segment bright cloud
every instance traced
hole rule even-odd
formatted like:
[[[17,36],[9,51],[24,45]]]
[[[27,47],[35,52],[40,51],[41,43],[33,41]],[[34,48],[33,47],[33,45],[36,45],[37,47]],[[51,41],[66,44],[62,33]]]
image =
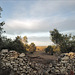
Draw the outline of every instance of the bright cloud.
[[[29,41],[29,45],[31,42],[35,43],[37,46],[44,46],[53,45],[53,42],[48,41],[50,42],[46,41],[48,42],[41,41],[31,41],[30,43]]]
[[[21,19],[14,20],[16,19],[8,20],[7,19],[6,24],[4,28],[7,32],[7,34],[23,34],[27,32],[32,33],[34,33],[41,32],[39,33],[44,32],[48,32],[53,29],[56,28],[61,31],[62,31],[66,30],[65,31],[74,29],[72,30],[74,30],[75,21],[74,18],[71,20],[66,17],[62,18],[64,17],[58,16],[56,16],[54,17],[42,19],[29,19],[19,20]]]

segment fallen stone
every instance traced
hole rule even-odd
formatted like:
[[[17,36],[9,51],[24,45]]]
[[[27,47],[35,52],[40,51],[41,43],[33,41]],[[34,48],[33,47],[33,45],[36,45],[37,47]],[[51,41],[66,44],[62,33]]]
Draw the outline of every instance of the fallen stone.
[[[8,51],[8,49],[4,49],[0,52],[3,53],[7,53]]]
[[[18,56],[20,57],[24,57],[25,55],[26,54],[22,53]]]

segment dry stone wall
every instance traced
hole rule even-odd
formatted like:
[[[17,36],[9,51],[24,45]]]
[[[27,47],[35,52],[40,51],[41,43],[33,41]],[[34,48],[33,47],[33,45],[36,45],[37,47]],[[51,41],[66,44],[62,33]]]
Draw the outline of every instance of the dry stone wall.
[[[0,71],[1,69],[0,75],[70,75],[71,69],[72,71],[75,75],[75,53],[70,53],[68,54],[64,53],[66,54],[61,54],[57,61],[54,61],[54,62],[47,65],[42,64],[38,63],[36,63],[36,61],[31,62],[29,58],[23,53],[21,53],[21,54],[17,52],[12,50],[13,51],[7,51],[9,50],[5,49],[1,51],[0,54]],[[3,74],[7,72],[10,74]]]

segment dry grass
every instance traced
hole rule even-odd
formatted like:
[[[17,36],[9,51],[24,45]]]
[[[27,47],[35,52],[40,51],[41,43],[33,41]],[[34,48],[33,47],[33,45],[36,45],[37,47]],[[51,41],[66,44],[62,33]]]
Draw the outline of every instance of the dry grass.
[[[36,46],[36,51],[42,51],[48,46]]]

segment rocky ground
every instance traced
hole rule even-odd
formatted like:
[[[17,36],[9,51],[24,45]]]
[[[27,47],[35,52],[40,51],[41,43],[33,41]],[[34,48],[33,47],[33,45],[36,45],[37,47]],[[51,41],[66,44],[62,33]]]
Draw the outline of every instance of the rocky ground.
[[[70,52],[72,53],[67,53],[61,54],[58,58],[56,57],[58,59],[51,61],[53,62],[49,62],[47,63],[49,64],[45,64],[48,62],[45,63],[38,62],[39,60],[43,62],[46,61],[45,58],[46,57],[39,57],[41,56],[37,57],[36,58],[36,54],[34,58],[33,55],[29,56],[28,56],[23,53],[21,53],[21,54],[15,51],[8,51],[6,48],[4,51],[3,49],[0,53],[0,75],[70,75],[70,73],[73,75],[75,75],[75,53]],[[33,60],[37,59],[36,60],[36,61]],[[45,59],[44,60],[44,61],[41,60]],[[48,57],[47,59],[49,60]]]

